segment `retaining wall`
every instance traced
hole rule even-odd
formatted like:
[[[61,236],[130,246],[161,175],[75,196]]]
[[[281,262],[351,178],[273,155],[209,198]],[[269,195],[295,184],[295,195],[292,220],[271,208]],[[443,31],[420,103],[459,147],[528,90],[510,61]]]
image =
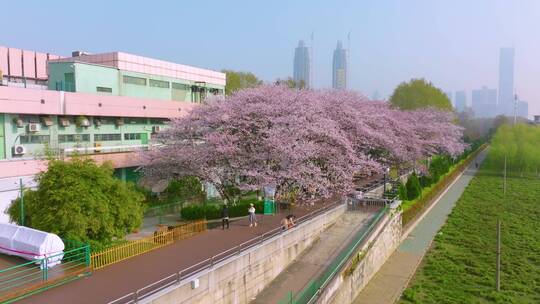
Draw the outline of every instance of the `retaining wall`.
[[[218,304],[236,304],[247,303],[266,287],[270,282],[319,237],[320,233],[334,223],[346,211],[346,205],[343,204],[318,216],[313,219],[264,242],[259,246],[246,251],[215,265],[210,269],[195,276],[182,280],[180,284],[166,289],[139,302],[144,303],[162,304],[167,303]]]

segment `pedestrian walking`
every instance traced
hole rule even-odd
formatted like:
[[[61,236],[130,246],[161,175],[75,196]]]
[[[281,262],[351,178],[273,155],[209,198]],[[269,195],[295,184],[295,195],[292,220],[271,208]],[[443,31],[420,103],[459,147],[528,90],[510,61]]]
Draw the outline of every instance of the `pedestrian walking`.
[[[228,230],[229,228],[229,210],[227,204],[224,204],[222,210],[222,230],[225,230],[225,224]]]
[[[475,163],[476,169],[478,169],[478,162]]]
[[[253,203],[251,203],[249,209],[248,207],[249,221],[249,227],[257,227],[257,222],[255,212],[256,211]]]

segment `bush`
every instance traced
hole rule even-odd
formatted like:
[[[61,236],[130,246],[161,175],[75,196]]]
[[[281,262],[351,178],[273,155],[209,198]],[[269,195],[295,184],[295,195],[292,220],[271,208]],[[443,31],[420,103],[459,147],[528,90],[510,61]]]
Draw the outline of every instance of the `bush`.
[[[421,186],[418,178],[415,172],[408,178],[406,185],[407,191],[407,196],[408,200],[412,200],[418,197],[421,193]]]
[[[400,183],[398,189],[398,194],[400,199],[403,200],[407,200],[408,198],[407,194],[407,190],[406,186],[402,183]]]
[[[419,180],[421,187],[424,188],[428,187],[433,184],[433,180],[428,176],[423,175],[423,176],[420,177]]]
[[[184,201],[193,198],[197,197],[201,197],[204,195],[204,191],[202,189],[202,185],[198,178],[191,176],[187,176],[179,179],[172,180],[164,191],[164,201],[167,203],[174,203]]]
[[[434,157],[433,158],[429,168],[429,170],[431,178],[431,182],[434,183],[438,181],[442,175],[443,175],[449,171],[451,165],[451,161],[449,157],[447,156],[443,156],[439,155]]]
[[[24,195],[25,226],[59,235],[61,237],[75,241],[89,243],[93,245],[108,244],[115,239],[122,239],[125,235],[137,229],[142,224],[143,204],[144,196],[134,188],[133,184],[120,181],[113,177],[113,168],[109,164],[97,165],[92,159],[79,157],[75,157],[70,160],[50,160],[46,171],[38,175],[37,180],[39,185],[37,190],[25,190]],[[16,199],[7,210],[11,220],[19,224],[20,199]]]

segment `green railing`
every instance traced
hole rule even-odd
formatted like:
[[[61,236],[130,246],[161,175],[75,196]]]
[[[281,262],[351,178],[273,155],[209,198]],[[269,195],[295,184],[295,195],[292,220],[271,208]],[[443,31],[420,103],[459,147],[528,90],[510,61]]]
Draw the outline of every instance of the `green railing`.
[[[64,240],[65,248],[64,252],[52,255],[45,258],[18,264],[11,267],[0,270],[0,303],[11,303],[25,297],[65,283],[86,275],[90,274],[90,245]],[[8,255],[0,257],[15,263],[21,259]],[[52,263],[57,265],[49,267]]]
[[[379,211],[370,221],[368,226],[360,230],[346,247],[333,259],[332,263],[328,265],[322,274],[318,278],[310,280],[306,286],[300,291],[296,295],[291,291],[277,303],[282,304],[304,304],[308,303],[317,296],[318,292],[322,290],[331,279],[335,277],[335,276],[349,260],[353,254],[364,240],[369,236],[385,213],[387,213],[389,207],[387,205]]]

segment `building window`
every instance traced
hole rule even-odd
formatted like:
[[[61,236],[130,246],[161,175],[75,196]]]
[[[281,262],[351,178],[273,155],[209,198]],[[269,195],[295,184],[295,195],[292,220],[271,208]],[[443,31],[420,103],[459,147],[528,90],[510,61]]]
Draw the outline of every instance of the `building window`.
[[[115,120],[114,117],[94,117],[94,121],[99,121],[99,124],[104,125],[113,125],[115,124]]]
[[[146,118],[124,118],[125,125],[126,124],[146,124]]]
[[[128,76],[124,75],[123,78],[123,82],[127,84],[132,84],[137,85],[146,86],[146,79],[144,78]]]
[[[20,138],[20,143],[23,144],[40,144],[49,143],[50,141],[50,136],[48,135],[21,135]]]
[[[120,141],[121,139],[121,134],[94,134],[94,141]]]
[[[58,139],[59,143],[63,143],[80,142],[89,142],[90,140],[90,135],[88,134],[61,134],[63,135],[58,135]]]
[[[167,88],[169,88],[169,82],[165,81],[150,79],[149,81],[149,85],[152,87]]]
[[[150,120],[150,124],[155,125],[159,125],[164,124],[169,120],[165,119],[155,118],[151,118]]]
[[[141,133],[125,133],[124,135],[124,139],[127,140],[140,140],[141,138]]]
[[[186,101],[187,94],[189,93],[189,85],[177,83],[172,83],[172,89],[171,93],[172,100],[181,101]]]
[[[21,115],[17,116],[24,122],[22,123],[39,123],[39,116],[33,115]]]
[[[172,88],[176,90],[181,90],[188,91],[190,86],[185,84],[175,83],[173,81],[172,86]]]
[[[96,91],[98,92],[105,93],[112,93],[112,88],[106,87],[98,87],[100,86],[96,87]]]

